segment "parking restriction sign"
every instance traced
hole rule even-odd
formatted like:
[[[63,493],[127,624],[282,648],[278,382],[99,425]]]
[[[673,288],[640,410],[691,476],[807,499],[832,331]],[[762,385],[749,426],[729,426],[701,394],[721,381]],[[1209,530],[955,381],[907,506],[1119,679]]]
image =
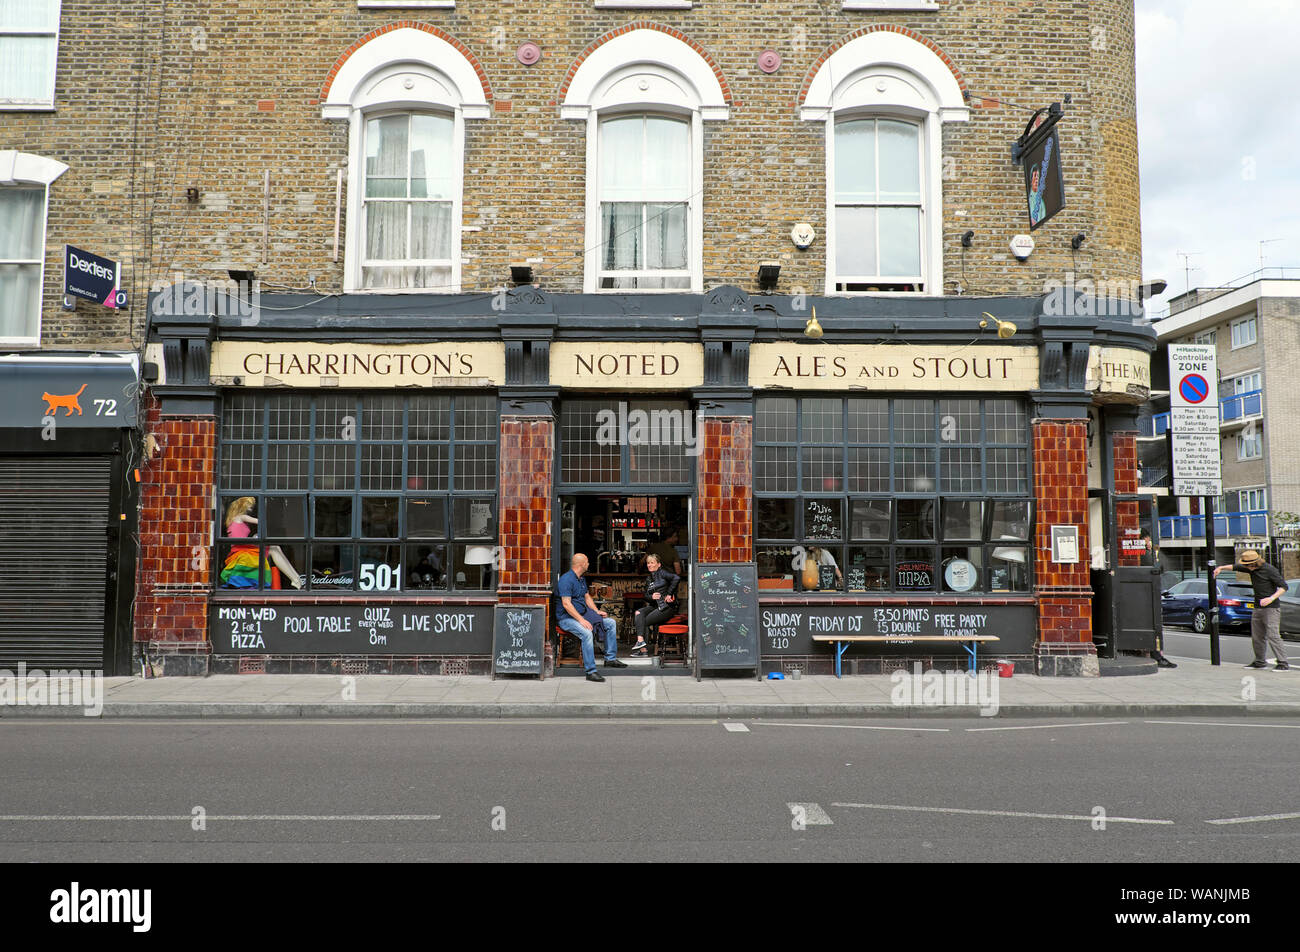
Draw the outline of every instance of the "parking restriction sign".
[[[1173,344],[1169,346],[1169,359],[1171,410],[1171,458],[1175,496],[1217,496],[1222,493],[1217,364],[1214,345]]]

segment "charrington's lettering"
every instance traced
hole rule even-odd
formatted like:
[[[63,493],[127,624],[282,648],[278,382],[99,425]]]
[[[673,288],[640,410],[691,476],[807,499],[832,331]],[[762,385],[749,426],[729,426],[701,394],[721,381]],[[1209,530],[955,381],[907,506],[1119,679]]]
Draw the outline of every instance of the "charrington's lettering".
[[[251,375],[269,375],[275,377],[288,375],[329,376],[370,375],[381,376],[413,374],[419,376],[454,377],[458,376],[471,377],[475,375],[472,355],[456,352],[441,354],[405,353],[388,354],[352,353],[345,352],[309,353],[305,355],[263,352],[245,354],[242,364],[244,372]]]

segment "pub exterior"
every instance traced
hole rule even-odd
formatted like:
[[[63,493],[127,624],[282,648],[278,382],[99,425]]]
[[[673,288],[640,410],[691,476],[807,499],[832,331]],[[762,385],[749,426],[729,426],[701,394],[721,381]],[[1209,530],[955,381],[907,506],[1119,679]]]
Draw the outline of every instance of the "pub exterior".
[[[816,635],[848,630],[897,636],[846,656],[848,672],[878,672],[919,660],[962,667],[964,650],[915,638],[985,632],[1001,639],[981,654],[1045,674],[1096,674],[1099,655],[1154,649],[1159,589],[1136,546],[1149,506],[1139,492],[1136,409],[1148,396],[1153,338],[1141,314],[1132,0],[1049,0],[1021,10],[984,0],[759,4],[701,0],[547,0],[517,19],[486,0],[449,0],[408,9],[368,0],[242,10],[238,25],[211,0],[122,0],[117,15],[140,25],[137,51],[106,40],[90,0],[34,0],[52,22],[49,102],[7,106],[1,153],[51,171],[40,195],[48,227],[15,266],[33,279],[30,312],[14,309],[16,360],[124,352],[135,375],[109,516],[123,543],[106,664],[113,671],[490,673],[495,606],[551,606],[557,576],[580,551],[627,647],[643,552],[658,544],[689,577],[697,565],[754,566],[762,671],[830,672],[834,651]],[[64,306],[55,261],[65,240],[122,264],[122,307]],[[547,672],[572,661],[548,614]],[[136,109],[128,124],[86,91]],[[0,178],[0,202],[13,199],[24,180]],[[687,596],[682,614],[688,641],[697,633]],[[51,449],[27,437],[32,459]]]
[[[488,673],[496,603],[549,605],[557,577],[573,551],[571,508],[591,499],[682,499],[684,563],[758,563],[762,670],[829,672],[833,650],[811,636],[843,625],[900,638],[854,656],[851,671],[876,672],[916,660],[948,667],[966,664],[961,646],[908,641],[908,636],[974,630],[998,634],[997,656],[1046,675],[1095,672],[1094,599],[1087,549],[1053,562],[1052,526],[1089,531],[1089,450],[1099,442],[1107,458],[1092,496],[1106,499],[1121,524],[1134,517],[1115,496],[1137,479],[1132,429],[1152,346],[1151,331],[1127,318],[1053,316],[1034,298],[795,299],[722,287],[704,294],[552,295],[528,286],[508,293],[499,311],[485,295],[403,300],[398,315],[341,315],[337,304],[274,295],[255,328],[233,318],[157,317],[161,356],[151,416],[167,447],[154,467],[183,466],[179,520],[165,553],[211,567],[188,594],[158,591],[136,609],[143,648],[168,671]],[[251,497],[260,517],[260,561],[276,573],[242,588],[222,583],[237,543],[210,528],[236,499]],[[678,411],[682,437],[598,440],[598,412],[627,419],[630,410]],[[837,571],[808,584],[793,558],[801,551],[827,551]],[[300,590],[273,568],[268,548],[278,547],[303,578]],[[590,553],[597,583],[632,575]],[[430,556],[445,570],[422,582],[410,570]],[[987,314],[1017,325],[1009,340],[989,331]],[[429,308],[416,333],[404,312]],[[806,336],[814,307],[823,338]],[[167,631],[203,637],[161,641]]]

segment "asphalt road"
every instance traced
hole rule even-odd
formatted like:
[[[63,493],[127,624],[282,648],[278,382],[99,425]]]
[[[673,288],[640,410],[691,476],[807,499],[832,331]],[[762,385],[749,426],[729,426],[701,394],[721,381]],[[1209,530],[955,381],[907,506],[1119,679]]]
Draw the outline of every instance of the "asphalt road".
[[[9,721],[0,727],[0,861],[606,860],[1175,861],[1294,861],[1300,850],[1300,720],[995,721],[970,720],[741,722],[531,721],[238,722],[152,721]],[[206,816],[205,829],[193,829],[198,809]]]
[[[1210,659],[1210,638],[1208,634],[1198,634],[1188,629],[1165,627],[1163,634],[1163,653],[1176,661],[1178,657]],[[1220,664],[1246,665],[1254,658],[1249,632],[1224,631],[1220,635]],[[1300,667],[1300,642],[1284,639],[1290,662],[1294,666]],[[1273,664],[1273,654],[1269,652],[1269,663]]]

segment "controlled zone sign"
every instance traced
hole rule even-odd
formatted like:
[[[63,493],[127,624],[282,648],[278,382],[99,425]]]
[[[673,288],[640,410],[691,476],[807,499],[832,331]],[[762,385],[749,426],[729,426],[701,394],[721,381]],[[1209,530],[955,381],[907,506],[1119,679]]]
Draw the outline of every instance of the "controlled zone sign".
[[[1218,496],[1222,493],[1217,364],[1215,345],[1171,344],[1169,348],[1169,366],[1171,409],[1171,459],[1175,496]]]

